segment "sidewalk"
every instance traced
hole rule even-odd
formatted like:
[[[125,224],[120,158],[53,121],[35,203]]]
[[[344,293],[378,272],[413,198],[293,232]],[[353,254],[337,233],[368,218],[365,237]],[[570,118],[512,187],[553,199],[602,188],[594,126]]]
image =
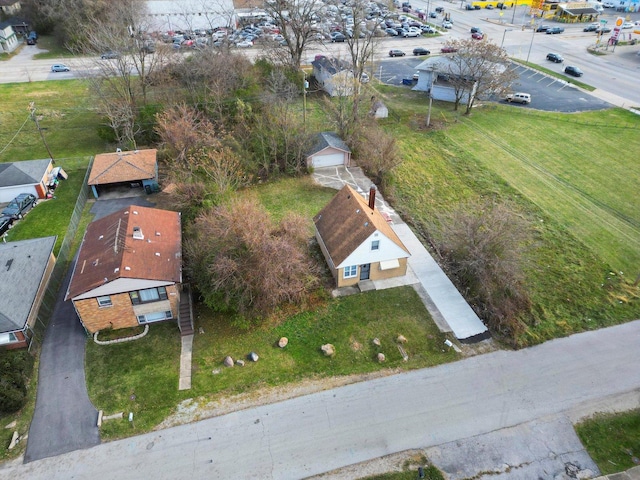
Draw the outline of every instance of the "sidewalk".
[[[440,329],[446,332],[451,331],[458,340],[468,342],[479,341],[489,337],[489,331],[465,300],[406,223],[402,219],[384,200],[381,194],[376,194],[376,208],[380,211],[388,214],[392,220],[392,228],[412,254],[408,261],[409,271],[403,281],[395,283],[413,284],[419,283],[417,290],[427,309]],[[372,182],[367,178],[359,167],[329,167],[316,170],[313,175],[315,181],[320,184],[337,190],[348,184],[361,194],[368,191]],[[387,280],[374,282],[377,288],[387,288],[396,284]]]

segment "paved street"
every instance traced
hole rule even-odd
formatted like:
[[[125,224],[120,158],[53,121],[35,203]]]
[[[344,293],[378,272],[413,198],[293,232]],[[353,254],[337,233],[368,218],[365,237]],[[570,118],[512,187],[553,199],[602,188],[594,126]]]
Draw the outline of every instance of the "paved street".
[[[434,446],[520,424],[575,408],[589,411],[589,405],[640,389],[640,320],[626,324],[551,341],[539,346],[515,352],[500,351],[429,369],[420,370],[347,386],[119,441],[1,470],[2,478],[57,479],[81,478],[108,479],[297,479],[407,449]]]

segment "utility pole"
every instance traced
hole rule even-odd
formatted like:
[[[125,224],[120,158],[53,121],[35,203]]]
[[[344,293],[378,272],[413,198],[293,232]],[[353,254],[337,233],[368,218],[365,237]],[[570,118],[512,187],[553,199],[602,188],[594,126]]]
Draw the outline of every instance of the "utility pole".
[[[47,143],[43,133],[42,129],[39,124],[38,119],[36,115],[36,109],[35,102],[30,102],[29,109],[31,117],[34,122],[42,140],[45,147],[53,164],[56,164],[51,151]]]
[[[309,86],[309,84],[307,80],[306,79],[306,73],[303,69],[303,126],[306,132],[306,115],[307,117],[306,110],[306,102],[307,90]]]

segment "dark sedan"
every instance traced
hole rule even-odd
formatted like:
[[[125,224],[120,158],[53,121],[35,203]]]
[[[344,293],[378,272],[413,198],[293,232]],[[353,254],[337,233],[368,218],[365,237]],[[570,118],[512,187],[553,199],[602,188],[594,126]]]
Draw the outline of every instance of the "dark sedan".
[[[565,73],[576,77],[580,77],[584,74],[583,73],[578,67],[574,66],[566,66],[564,70]]]
[[[393,49],[389,51],[389,56],[392,57],[401,57],[407,55],[401,50],[397,49]]]
[[[415,56],[428,55],[431,53],[430,50],[420,47],[418,47],[413,50],[413,55]]]
[[[559,54],[555,53],[548,53],[546,57],[546,59],[555,63],[560,63],[564,62],[564,58]]]

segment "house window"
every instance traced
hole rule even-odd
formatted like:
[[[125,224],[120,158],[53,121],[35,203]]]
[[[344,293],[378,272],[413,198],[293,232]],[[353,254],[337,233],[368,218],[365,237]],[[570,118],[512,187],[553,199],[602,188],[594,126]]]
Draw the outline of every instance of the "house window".
[[[108,307],[112,306],[112,302],[110,296],[99,296],[101,297],[97,297],[97,301],[100,308],[104,307]]]
[[[162,300],[167,300],[168,296],[165,287],[158,287],[154,288],[129,292],[132,304],[135,305],[154,302]]]
[[[357,276],[357,265],[352,265],[354,266],[348,266],[344,268],[344,278],[352,278]]]
[[[140,324],[151,323],[159,321],[167,320],[172,318],[172,311],[162,311],[160,312],[155,312],[137,316],[138,321]]]
[[[379,240],[373,240],[371,244],[371,250],[379,250],[379,246],[380,242]]]

